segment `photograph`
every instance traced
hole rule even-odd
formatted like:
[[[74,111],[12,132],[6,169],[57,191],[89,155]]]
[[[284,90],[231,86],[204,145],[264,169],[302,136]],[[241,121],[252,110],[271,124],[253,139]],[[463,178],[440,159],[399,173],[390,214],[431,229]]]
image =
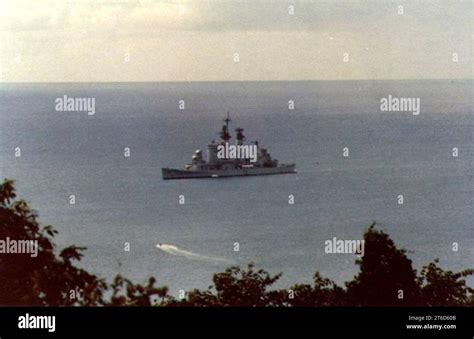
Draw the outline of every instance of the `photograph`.
[[[0,338],[68,338],[73,334],[145,335],[148,331],[169,328],[217,329],[222,328],[310,328],[364,335],[373,331],[381,335],[473,338],[474,332],[474,0],[0,0]]]

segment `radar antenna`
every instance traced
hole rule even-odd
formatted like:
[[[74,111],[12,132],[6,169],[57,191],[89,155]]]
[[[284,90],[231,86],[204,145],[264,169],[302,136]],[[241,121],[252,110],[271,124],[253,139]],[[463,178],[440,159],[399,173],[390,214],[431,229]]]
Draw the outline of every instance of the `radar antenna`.
[[[244,131],[244,129],[239,127],[235,129],[236,133],[237,144],[240,145],[242,145],[244,140],[246,139],[242,132]]]
[[[228,142],[231,138],[230,134],[229,133],[229,123],[231,120],[229,116],[229,112],[227,112],[227,118],[223,120],[225,122],[225,126],[224,124],[220,133],[219,133],[224,142]]]

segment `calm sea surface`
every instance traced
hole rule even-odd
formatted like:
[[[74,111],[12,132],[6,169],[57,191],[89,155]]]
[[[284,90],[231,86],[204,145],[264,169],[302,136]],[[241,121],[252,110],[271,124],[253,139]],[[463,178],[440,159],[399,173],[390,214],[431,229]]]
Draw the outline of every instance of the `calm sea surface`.
[[[39,213],[41,223],[54,225],[59,232],[57,243],[61,247],[73,244],[88,247],[81,265],[94,273],[111,279],[118,272],[139,282],[153,275],[174,294],[180,289],[205,288],[211,283],[212,274],[234,264],[244,265],[251,262],[274,273],[284,272],[279,287],[310,281],[315,271],[340,283],[351,279],[357,271],[353,255],[324,253],[324,241],[328,239],[360,239],[367,226],[374,221],[393,238],[398,246],[406,249],[417,269],[438,257],[444,268],[454,270],[474,267],[474,241],[473,128],[472,81],[322,81],[315,82],[155,83],[87,84],[5,84],[0,86],[0,176],[17,180],[18,195],[28,201]],[[228,110],[233,120],[232,128],[243,126],[248,141],[257,139],[280,162],[295,162],[299,174],[242,178],[166,181],[161,180],[160,167],[183,167],[197,148],[205,149],[207,142],[216,137]],[[417,117],[408,112],[380,112],[380,98],[389,96],[418,97],[421,101],[421,113]],[[56,112],[54,100],[63,96],[96,98],[96,115],[88,116],[86,112]],[[124,147],[131,147],[131,158],[123,157]],[[185,110],[178,110],[178,100],[185,100]],[[295,110],[288,110],[288,100],[295,100]],[[70,194],[76,195],[76,205],[69,205]],[[396,204],[399,194],[404,195],[404,205]],[[288,204],[288,195],[295,195],[295,205]],[[452,252],[452,242],[459,243],[459,252]],[[21,158],[15,158],[15,147],[21,147]],[[179,205],[177,197],[185,195],[185,205]],[[165,250],[156,248],[157,242],[169,245]],[[349,147],[349,158],[342,157],[344,147]],[[457,159],[452,156],[454,146],[460,150]],[[124,252],[124,242],[130,242],[130,252]],[[233,252],[237,241],[241,251]]]

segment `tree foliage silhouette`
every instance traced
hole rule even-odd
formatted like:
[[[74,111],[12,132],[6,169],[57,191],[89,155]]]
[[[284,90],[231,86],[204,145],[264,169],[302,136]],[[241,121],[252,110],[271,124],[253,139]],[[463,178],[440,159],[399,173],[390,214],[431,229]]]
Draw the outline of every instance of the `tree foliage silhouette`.
[[[37,241],[38,251],[37,257],[31,257],[29,253],[19,254],[0,254],[0,304],[6,306],[28,305],[37,306],[60,305],[81,305],[85,306],[103,304],[103,294],[106,289],[105,281],[75,266],[73,262],[81,260],[85,248],[73,246],[68,247],[62,250],[56,255],[53,239],[57,232],[49,225],[41,227],[37,220],[37,213],[31,209],[24,200],[17,200],[13,180],[5,180],[0,188],[0,239],[28,240]]]
[[[466,285],[465,277],[474,274],[474,269],[468,269],[454,274],[452,271],[443,271],[439,266],[439,259],[435,259],[435,261],[423,267],[419,281],[422,286],[422,296],[423,304],[430,306],[474,306],[474,290],[470,287]]]
[[[421,293],[420,286],[415,270],[413,269],[411,260],[407,258],[405,250],[398,249],[388,235],[381,231],[376,231],[374,222],[364,235],[365,245],[365,254],[361,259],[357,259],[356,263],[360,268],[360,273],[355,277],[353,281],[347,283],[347,291],[350,304],[360,306],[412,306],[421,305]]]
[[[224,272],[215,274],[213,278],[214,286],[210,286],[208,290],[203,291],[196,289],[190,292],[187,299],[179,302],[175,301],[169,304],[176,306],[243,306],[247,307],[270,306],[275,299],[276,301],[276,296],[274,291],[267,291],[267,287],[273,285],[281,276],[281,274],[274,276],[263,270],[255,271],[253,262],[245,270],[235,266],[227,268]]]

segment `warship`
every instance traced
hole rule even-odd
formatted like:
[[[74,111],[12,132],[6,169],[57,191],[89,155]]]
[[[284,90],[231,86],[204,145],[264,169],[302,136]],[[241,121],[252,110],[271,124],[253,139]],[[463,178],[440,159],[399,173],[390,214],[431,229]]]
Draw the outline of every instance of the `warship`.
[[[296,173],[295,168],[295,164],[278,164],[278,160],[272,158],[269,152],[264,148],[259,145],[258,141],[254,141],[250,144],[243,144],[246,139],[243,133],[244,128],[236,128],[236,144],[232,146],[229,142],[231,138],[229,127],[231,120],[228,114],[222,129],[219,133],[220,137],[219,141],[212,140],[207,146],[207,162],[204,158],[201,150],[199,149],[194,152],[191,163],[186,165],[184,169],[162,168],[162,176],[163,180],[176,179],[213,178],[244,176],[270,175],[281,174]]]

